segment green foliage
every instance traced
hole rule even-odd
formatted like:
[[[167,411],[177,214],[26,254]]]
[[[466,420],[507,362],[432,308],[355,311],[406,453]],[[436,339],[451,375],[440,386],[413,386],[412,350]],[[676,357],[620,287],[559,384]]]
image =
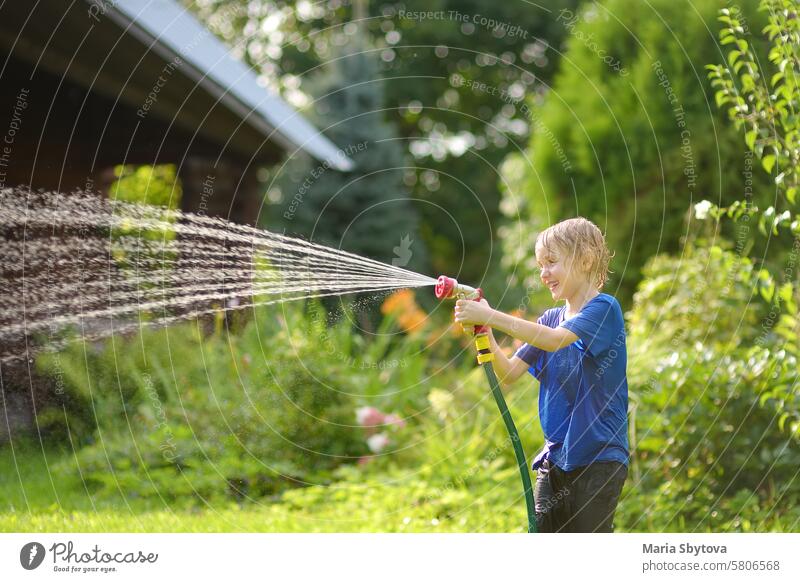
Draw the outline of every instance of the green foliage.
[[[777,313],[758,296],[762,274],[749,260],[700,240],[697,247],[690,245],[681,259],[659,256],[648,262],[629,320],[629,381],[632,405],[632,444],[635,449],[635,492],[624,500],[639,508],[638,514],[626,508],[625,527],[638,530],[642,526],[659,531],[684,531],[697,528],[718,531],[758,531],[764,517],[751,512],[762,510],[772,512],[775,517],[788,515],[799,500],[791,488],[800,459],[796,445],[798,419],[795,394],[797,343],[790,354],[781,333],[766,323]]]
[[[345,465],[336,470],[336,483],[287,490],[278,502],[249,504],[215,502],[212,506],[186,509],[120,496],[112,504],[104,499],[89,499],[79,481],[61,473],[57,477],[48,469],[74,459],[69,451],[47,450],[46,457],[39,446],[16,444],[16,463],[9,448],[0,449],[0,489],[6,494],[0,504],[0,531],[11,532],[349,532],[522,532],[526,518],[519,488],[519,476],[508,463],[495,469],[487,465],[500,464],[488,456],[475,466],[474,459],[465,459],[457,474],[442,475],[435,484],[419,477],[419,465],[401,469],[371,470],[371,465],[359,466]],[[744,492],[733,497],[717,500],[717,516],[739,515],[732,520],[714,517],[700,524],[696,531],[724,531],[783,532],[796,531],[800,510],[796,505],[781,514],[772,511],[773,507]],[[631,487],[630,479],[616,516],[617,531],[687,531],[692,524],[674,511],[671,498],[658,491],[641,491]],[[429,472],[438,476],[435,465]]]
[[[713,25],[719,3],[715,0],[688,2],[661,0],[647,3],[611,0],[586,6],[579,16],[559,19],[569,32],[565,54],[543,108],[537,108],[524,176],[506,195],[506,213],[531,233],[516,264],[523,279],[534,285],[533,248],[529,238],[544,227],[577,214],[593,220],[603,230],[614,256],[609,284],[624,305],[628,305],[640,276],[640,269],[655,252],[677,252],[689,205],[701,197],[728,202],[744,190],[745,178],[740,171],[743,153],[736,130],[724,124],[724,116],[708,109],[712,94],[696,73],[720,52],[707,28]],[[758,187],[769,182],[755,174],[751,187],[766,200],[766,191]],[[506,241],[508,255],[520,244],[518,235]],[[747,13],[755,12],[755,0],[740,3]],[[625,73],[615,70],[609,63],[621,63]]]
[[[164,211],[160,213],[159,219],[164,225],[158,228],[142,228],[133,224],[124,222],[111,232],[113,239],[112,254],[117,265],[132,277],[136,277],[141,265],[148,263],[161,264],[164,271],[170,268],[166,265],[175,258],[171,254],[149,243],[149,241],[164,242],[173,240],[176,234],[172,226],[176,217],[171,211],[180,208],[182,189],[175,165],[153,165],[136,166],[124,165],[114,168],[117,179],[111,187],[109,196],[113,200],[131,204],[156,206]],[[144,287],[151,286],[145,282]]]
[[[720,10],[719,19],[723,24],[720,34],[721,44],[731,46],[726,65],[707,65],[712,86],[718,89],[716,96],[718,106],[726,109],[736,128],[743,130],[745,144],[761,162],[763,169],[774,178],[775,189],[784,196],[790,208],[796,206],[800,126],[797,115],[800,98],[797,75],[800,70],[800,28],[796,3],[785,0],[760,0],[760,10],[768,14],[768,24],[762,29],[769,42],[768,60],[772,65],[772,72],[753,52],[747,19],[738,7]],[[800,355],[798,303],[800,288],[797,267],[797,254],[800,249],[800,218],[789,209],[782,211],[771,204],[763,211],[746,199],[736,201],[726,208],[707,203],[710,213],[718,221],[757,218],[758,231],[783,254],[758,271],[757,280],[760,295],[772,306],[762,328],[768,331],[767,336],[776,340],[767,356],[771,381],[762,394],[761,401],[774,407],[779,430],[800,438],[800,408],[796,392],[796,363]]]
[[[735,201],[726,208],[705,202],[709,214],[719,222],[727,219],[740,220],[756,220],[759,232],[778,250],[778,258],[766,264],[759,274],[759,290],[764,299],[773,303],[776,315],[771,318],[771,325],[778,321],[774,331],[786,343],[778,353],[779,360],[787,353],[798,358],[798,296],[800,289],[797,267],[797,254],[800,249],[800,219],[794,210],[799,176],[797,168],[800,151],[800,122],[797,115],[800,99],[797,75],[800,71],[800,28],[796,3],[785,0],[761,0],[760,9],[768,14],[768,24],[762,29],[770,43],[768,61],[773,64],[770,72],[751,48],[754,41],[749,35],[750,26],[738,6],[720,10],[719,19],[723,24],[720,33],[721,44],[731,46],[726,65],[707,65],[712,86],[717,87],[716,98],[718,107],[726,108],[735,127],[744,131],[744,143],[760,162],[767,174],[774,175],[775,190],[783,195],[790,208],[781,211],[780,206],[765,205],[760,208],[747,199]],[[798,412],[795,398],[781,416],[783,426],[789,418],[792,428]]]
[[[160,165],[156,166],[145,165],[141,166],[116,166],[115,171],[117,179],[111,188],[110,199],[139,204],[146,204],[173,209],[179,208],[182,191],[175,165]]]
[[[202,342],[189,326],[168,330],[169,344],[144,339],[152,388],[128,398],[131,423],[119,425],[120,408],[105,405],[96,443],[54,465],[71,487],[61,506],[47,504],[49,483],[43,470],[22,478],[36,481],[35,511],[26,518],[14,513],[0,514],[0,529],[92,531],[385,531],[524,531],[525,511],[514,455],[481,368],[467,372],[422,361],[423,334],[404,335],[402,343],[388,339],[395,331],[389,322],[372,341],[351,332],[345,318],[332,327],[317,306],[306,312],[287,306],[280,315],[263,309],[240,334],[213,335]],[[700,242],[680,260],[657,256],[649,263],[629,321],[629,381],[634,405],[632,418],[636,458],[617,513],[617,531],[793,531],[799,514],[792,480],[799,460],[791,439],[798,420],[790,415],[797,358],[773,348],[781,340],[780,323],[759,339],[753,318],[769,317],[764,304],[755,302],[761,272],[732,252]],[[362,403],[401,412],[410,425],[395,434],[393,446],[362,463],[327,461],[318,454],[333,440],[341,453],[365,454],[362,428],[352,426],[354,408]],[[529,458],[543,443],[537,420],[535,383],[521,382],[506,395]],[[78,465],[100,507],[96,512],[73,490],[79,487]],[[136,524],[105,508],[127,502],[136,515]],[[213,509],[182,511],[180,506],[201,496]],[[227,505],[266,494],[272,495],[270,504]],[[138,349],[133,341],[116,353],[120,361]],[[416,358],[416,368],[391,363]],[[170,513],[151,511],[166,502]],[[286,437],[277,439],[265,423]],[[422,389],[419,377],[432,379]],[[50,513],[55,506],[69,513]]]
[[[428,249],[431,273],[460,273],[463,280],[485,285],[487,268],[497,268],[500,252],[485,242],[495,236],[500,220],[497,168],[508,153],[520,150],[528,135],[531,120],[524,107],[524,95],[539,92],[551,79],[559,58],[558,50],[567,31],[552,17],[562,9],[574,10],[581,0],[551,0],[545,7],[522,1],[435,0],[400,4],[390,1],[356,2],[298,2],[291,0],[268,0],[248,5],[235,0],[199,0],[185,3],[218,35],[293,104],[304,108],[310,101],[312,77],[319,66],[332,60],[345,45],[354,43],[356,34],[366,33],[380,67],[381,85],[385,93],[383,118],[397,129],[405,147],[415,158],[403,174],[412,196],[423,202],[416,205],[420,219],[419,237],[410,237]],[[279,216],[289,208],[293,192],[269,210]],[[442,14],[442,18],[421,20],[400,13],[425,12]],[[333,140],[340,146],[356,142],[349,138],[339,141]],[[360,7],[365,17],[356,16]]]
[[[667,255],[656,255],[649,260],[642,271],[643,279],[634,295],[635,307],[627,316],[631,331],[629,342],[643,355],[660,357],[675,351],[685,352],[686,347],[701,343],[728,349],[750,345],[761,332],[760,323],[766,313],[766,307],[757,300],[759,272],[748,258],[738,256],[728,248],[709,246],[701,240],[698,247],[692,243],[687,245],[680,259]],[[722,239],[719,243],[730,248],[730,243]]]
[[[404,152],[394,127],[384,119],[384,90],[379,78],[377,53],[368,51],[362,43],[354,41],[354,45],[341,53],[308,83],[317,100],[318,125],[327,127],[326,134],[357,165],[353,172],[329,171],[327,165],[311,160],[295,158],[281,178],[281,190],[289,209],[278,217],[276,225],[292,234],[300,234],[316,242],[343,249],[388,263],[419,270],[425,265],[423,241],[416,241],[417,218],[406,187],[403,183]]]
[[[86,411],[67,418],[75,441],[90,444],[79,451],[78,460],[87,483],[108,495],[120,490],[133,497],[162,498],[172,503],[223,496],[253,498],[310,482],[329,482],[332,469],[368,454],[363,428],[355,424],[355,408],[360,404],[376,405],[404,414],[423,399],[418,380],[425,375],[426,360],[417,356],[422,344],[414,340],[390,344],[392,320],[388,318],[376,342],[354,333],[347,317],[330,327],[320,307],[311,306],[308,314],[298,305],[286,305],[279,316],[270,308],[257,309],[255,318],[238,334],[218,332],[205,338],[195,324],[185,324],[95,346],[74,346],[64,353],[40,357],[41,370],[62,373],[68,398],[77,403],[70,409]]]
[[[800,73],[800,21],[797,4],[792,0],[761,0],[760,10],[768,14],[768,24],[762,29],[771,44],[768,56],[772,71],[762,64],[752,46],[753,40],[746,17],[737,5],[720,10],[718,20],[724,24],[719,33],[721,44],[729,47],[727,65],[707,65],[712,86],[716,88],[715,98],[718,106],[726,109],[736,128],[744,131],[746,146],[760,159],[764,170],[774,177],[775,185],[791,205],[795,203],[800,177],[798,166],[800,162],[800,120],[797,113],[800,106],[800,85],[797,78]]]
[[[137,472],[126,466],[137,454],[133,449],[120,456],[125,446],[133,447],[133,439],[125,438],[125,430],[105,441],[107,453],[120,459],[106,475],[92,468],[106,463],[101,446],[87,448],[97,460],[82,452],[76,458],[62,451],[56,464],[73,489],[80,489],[76,460],[92,486],[102,479],[104,495],[93,498],[101,505],[91,517],[87,499],[73,493],[65,496],[62,483],[50,486],[42,466],[22,478],[25,483],[35,483],[36,499],[30,499],[36,517],[31,517],[42,529],[55,528],[84,531],[153,528],[171,531],[388,531],[404,532],[425,531],[525,531],[525,505],[521,502],[519,473],[505,429],[481,369],[470,366],[470,373],[435,377],[434,383],[422,391],[423,399],[411,421],[414,426],[398,435],[398,445],[363,464],[343,463],[330,473],[333,481],[301,488],[284,488],[271,504],[237,506],[231,510],[223,498],[203,495],[214,508],[203,513],[182,511],[180,498],[192,498],[222,479],[210,469],[206,471],[207,485],[195,466],[176,471],[162,470],[155,461]],[[541,446],[542,436],[536,421],[536,392],[529,383],[521,383],[507,394],[507,400],[530,457]],[[135,527],[105,510],[110,499],[129,504],[135,512],[149,507]],[[135,442],[140,451],[157,452],[164,433],[139,431]],[[63,509],[72,517],[69,524],[57,513],[45,518],[54,486],[64,500]],[[27,529],[27,519],[14,514],[4,515],[0,506],[0,529]],[[225,473],[234,455],[212,455],[205,462]],[[163,502],[177,512],[169,515],[151,511]],[[21,453],[31,460],[38,458],[35,448]],[[183,399],[187,412],[198,404]],[[11,455],[0,455],[0,470],[4,465]],[[12,471],[8,471],[9,485],[13,490]]]
[[[735,253],[723,238],[720,246],[690,239],[680,259],[659,255],[648,262],[631,314],[629,377],[631,392],[636,485],[621,502],[623,527],[662,531],[711,530],[718,531],[764,531],[772,521],[777,532],[796,529],[798,494],[795,486],[800,418],[797,393],[797,363],[800,356],[796,263],[798,220],[789,210],[779,211],[773,205],[756,205],[752,196],[721,206],[705,200],[695,205],[695,217],[705,222],[707,237],[717,241],[722,220],[737,230]],[[772,44],[768,58],[778,69],[767,84],[767,75],[761,68],[746,15],[737,7],[720,10],[722,45],[731,45],[727,66],[708,65],[718,106],[727,108],[735,127],[744,130],[743,143],[769,173],[775,173],[775,183],[790,204],[794,203],[797,122],[796,118],[797,18],[795,3],[763,0],[760,7],[770,15],[765,30]],[[746,257],[767,255],[751,250],[750,230],[762,234],[783,257],[759,263]]]

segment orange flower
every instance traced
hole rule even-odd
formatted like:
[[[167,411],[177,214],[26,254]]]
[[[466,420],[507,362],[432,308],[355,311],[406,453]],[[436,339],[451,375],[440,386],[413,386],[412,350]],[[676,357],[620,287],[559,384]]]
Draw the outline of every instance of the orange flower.
[[[399,325],[405,332],[410,333],[418,331],[424,327],[426,316],[425,312],[420,309],[415,300],[414,292],[410,289],[403,289],[393,293],[388,297],[384,301],[381,307],[381,312],[395,317]]]
[[[406,310],[411,305],[415,305],[414,295],[412,289],[403,289],[394,292],[385,299],[381,307],[382,314],[394,314]]]

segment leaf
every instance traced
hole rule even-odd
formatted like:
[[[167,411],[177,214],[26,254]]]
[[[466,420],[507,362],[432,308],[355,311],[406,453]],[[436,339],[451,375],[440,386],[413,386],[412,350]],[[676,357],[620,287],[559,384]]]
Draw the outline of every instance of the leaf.
[[[775,155],[768,154],[764,156],[762,160],[762,165],[765,170],[770,174],[775,164],[776,159]]]
[[[769,390],[762,393],[759,398],[759,404],[763,407],[767,402],[769,400],[774,397],[772,391],[769,391]]]
[[[787,282],[779,287],[778,294],[779,298],[786,304],[787,308],[790,312],[795,312],[797,308],[794,299],[794,287],[792,282]]]
[[[745,134],[745,140],[748,147],[751,151],[754,149],[756,139],[758,134],[757,130],[753,130],[749,131]]]
[[[767,234],[766,228],[766,224],[769,219],[770,223],[774,214],[774,208],[769,206],[759,217],[758,228],[761,233],[766,236]],[[763,269],[759,274],[760,278],[763,279],[764,275]]]
[[[773,300],[775,292],[775,284],[771,277],[770,277],[768,281],[764,282],[760,285],[759,291],[762,296],[767,302],[771,302]]]
[[[742,88],[744,92],[749,93],[754,91],[756,87],[753,78],[750,74],[746,74],[741,75]]]

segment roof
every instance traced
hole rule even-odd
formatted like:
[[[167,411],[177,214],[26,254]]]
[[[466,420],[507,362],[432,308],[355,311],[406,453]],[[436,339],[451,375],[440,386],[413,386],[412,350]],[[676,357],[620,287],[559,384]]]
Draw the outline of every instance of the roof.
[[[334,168],[344,171],[352,169],[353,163],[348,157],[297,112],[272,91],[258,84],[256,74],[246,65],[232,56],[227,46],[218,39],[185,8],[173,0],[117,0],[101,4],[105,16],[114,20],[169,61],[179,57],[182,61],[181,70],[214,96],[222,104],[268,138],[277,142],[290,150],[301,149],[320,161],[326,161]],[[90,5],[97,6],[97,0],[86,0]]]

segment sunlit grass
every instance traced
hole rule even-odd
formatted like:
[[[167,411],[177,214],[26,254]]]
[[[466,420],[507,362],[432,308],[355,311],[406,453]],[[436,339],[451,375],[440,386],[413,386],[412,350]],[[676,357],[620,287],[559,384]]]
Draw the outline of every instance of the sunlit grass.
[[[354,468],[350,479],[330,487],[317,486],[289,491],[280,500],[238,504],[229,501],[202,503],[180,508],[127,499],[123,497],[97,499],[89,493],[79,479],[55,473],[52,468],[56,462],[73,456],[68,452],[51,449],[43,451],[37,443],[26,442],[11,448],[7,446],[0,449],[0,531],[5,532],[417,532],[497,532],[522,531],[525,523],[524,501],[516,498],[518,485],[512,471],[509,483],[502,483],[474,497],[467,489],[440,490],[429,486],[412,471],[358,482],[358,469]]]

